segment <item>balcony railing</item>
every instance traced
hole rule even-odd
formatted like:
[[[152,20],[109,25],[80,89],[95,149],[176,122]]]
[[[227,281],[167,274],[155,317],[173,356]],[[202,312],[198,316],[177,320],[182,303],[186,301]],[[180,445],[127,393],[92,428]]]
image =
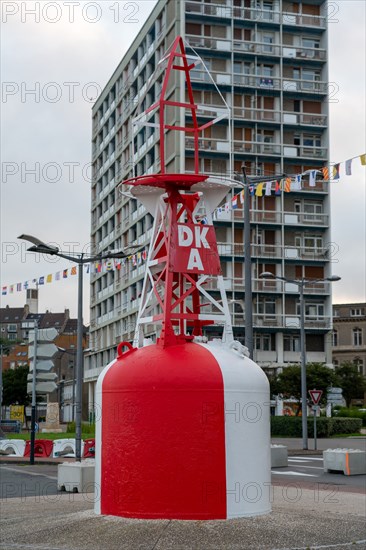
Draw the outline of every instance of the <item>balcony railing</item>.
[[[326,54],[326,50],[322,48],[311,48],[295,46],[287,45],[282,47],[282,54],[284,58],[290,58],[310,60],[321,61],[325,61],[327,56]]]
[[[279,112],[274,110],[262,109],[249,109],[245,107],[233,107],[233,114],[235,118],[242,118],[246,120],[265,122],[274,123],[272,122],[281,123],[281,116]]]
[[[236,140],[232,142],[232,146],[234,153],[248,153],[258,155],[264,155],[279,156],[282,154],[286,157],[297,158],[295,157],[327,159],[328,149],[324,147],[299,146],[291,144],[284,144],[268,142],[246,141]],[[230,149],[230,144],[227,139],[200,138],[198,143],[200,150],[207,151],[211,151],[223,153],[228,153]],[[185,143],[186,149],[194,150],[194,138],[186,138]]]
[[[295,260],[299,259],[325,261],[328,257],[330,252],[330,248],[318,248],[300,247],[289,245],[263,244],[251,244],[251,255],[254,257],[269,259],[285,259]],[[244,257],[244,248],[243,243],[225,243],[217,242],[219,256],[228,257],[234,257],[232,256]]]
[[[325,115],[313,113],[299,113],[291,111],[284,111],[282,119],[284,124],[289,124],[309,126],[327,126],[327,116]]]
[[[245,20],[267,23],[274,23],[278,24],[282,22],[285,25],[296,26],[300,27],[305,26],[320,28],[325,28],[325,17],[314,15],[303,15],[292,13],[281,12],[263,8],[251,8],[236,6],[225,4],[215,4],[213,3],[207,4],[195,2],[186,2],[186,12],[205,16],[231,19],[235,18]]]
[[[288,92],[297,92],[324,95],[328,93],[328,82],[322,81],[303,79],[295,79],[290,76],[281,78],[277,76],[266,76],[255,74],[234,73],[231,75],[225,72],[215,71],[210,71],[210,75],[204,70],[195,69],[191,71],[191,80],[194,82],[202,82],[211,83],[212,79],[218,86],[227,85],[241,86],[245,87],[281,90]]]

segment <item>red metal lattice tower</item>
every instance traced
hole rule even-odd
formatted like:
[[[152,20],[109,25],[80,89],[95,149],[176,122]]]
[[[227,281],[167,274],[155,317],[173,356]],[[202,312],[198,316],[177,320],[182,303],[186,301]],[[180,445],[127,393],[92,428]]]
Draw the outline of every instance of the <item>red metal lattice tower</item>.
[[[167,65],[159,100],[149,107],[144,114],[149,115],[154,110],[159,109],[159,122],[161,173],[146,175],[129,179],[123,183],[132,186],[132,193],[143,202],[149,196],[155,196],[155,225],[150,247],[138,320],[138,331],[144,323],[161,323],[162,327],[159,342],[164,346],[187,340],[202,334],[202,327],[219,321],[225,323],[227,337],[232,338],[232,331],[229,312],[222,278],[215,234],[211,213],[207,208],[206,224],[202,224],[196,213],[202,199],[211,192],[224,196],[228,189],[221,183],[210,181],[209,176],[199,173],[199,138],[202,131],[213,124],[216,120],[210,120],[199,126],[197,113],[198,107],[194,101],[190,72],[196,66],[195,62],[188,64],[182,37],[177,37],[165,58]],[[165,163],[165,139],[167,131],[178,131],[193,135],[194,147],[194,173],[184,174],[167,173]],[[188,102],[167,100],[166,96],[170,77],[173,71],[184,72]],[[192,126],[176,126],[166,123],[166,106],[182,108],[190,112],[192,119]],[[212,278],[218,278],[217,287],[221,295],[220,301],[213,300],[203,287]],[[202,302],[202,294],[219,311],[218,315],[202,314],[202,308],[208,305]],[[158,311],[150,315],[146,313],[155,307]],[[141,346],[141,337],[137,338]]]

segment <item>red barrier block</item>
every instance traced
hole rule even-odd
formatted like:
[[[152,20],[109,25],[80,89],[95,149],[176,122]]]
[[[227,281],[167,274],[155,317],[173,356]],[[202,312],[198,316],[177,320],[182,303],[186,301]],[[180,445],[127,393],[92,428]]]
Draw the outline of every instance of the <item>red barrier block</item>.
[[[84,452],[83,457],[86,458],[94,458],[95,456],[95,439],[94,438],[90,439],[84,440]]]
[[[53,446],[53,441],[51,440],[45,440],[38,439],[40,440],[35,440],[35,445],[34,456],[37,457],[48,457],[52,454]],[[26,440],[26,444],[24,456],[30,456],[30,440]]]

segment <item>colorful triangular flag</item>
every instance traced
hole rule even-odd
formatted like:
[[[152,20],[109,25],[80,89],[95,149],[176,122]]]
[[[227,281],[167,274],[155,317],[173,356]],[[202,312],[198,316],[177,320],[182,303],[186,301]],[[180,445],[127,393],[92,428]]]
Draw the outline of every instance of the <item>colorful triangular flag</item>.
[[[366,153],[361,155],[360,154],[360,158],[361,164],[362,166],[366,166]]]
[[[271,195],[272,183],[273,182],[269,181],[267,182],[266,183],[266,187],[265,194],[266,196],[270,196]]]
[[[70,271],[70,275],[76,275],[77,273],[77,267],[75,266],[73,266]]]
[[[43,277],[42,275],[39,279],[38,284],[40,285],[44,285],[45,281],[44,275]]]
[[[63,270],[63,278],[67,278],[68,276],[68,269],[64,269],[66,270]]]
[[[48,283],[52,283],[52,274],[48,274],[50,275],[47,275],[46,282]]]

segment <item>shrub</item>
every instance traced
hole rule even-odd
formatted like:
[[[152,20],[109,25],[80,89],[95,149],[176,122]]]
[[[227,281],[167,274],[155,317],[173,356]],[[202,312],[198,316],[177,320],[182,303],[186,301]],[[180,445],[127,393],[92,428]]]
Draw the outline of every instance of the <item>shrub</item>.
[[[85,434],[89,436],[91,435],[95,435],[95,424],[92,424],[87,422],[83,422],[82,425],[82,434]],[[73,422],[69,422],[67,425],[67,433],[75,433],[76,431],[76,425],[74,421]]]
[[[317,417],[317,437],[324,438],[339,434],[346,434],[359,432],[362,426],[362,420],[359,418],[351,418],[335,417],[331,418],[321,417]],[[302,437],[302,417],[273,416],[271,419],[271,436],[294,437]],[[308,437],[314,437],[313,426],[313,416],[308,416]]]
[[[337,410],[337,417],[352,418],[359,418],[362,420],[362,424],[365,428],[366,426],[366,411],[361,411],[357,408],[353,408],[339,407]]]

